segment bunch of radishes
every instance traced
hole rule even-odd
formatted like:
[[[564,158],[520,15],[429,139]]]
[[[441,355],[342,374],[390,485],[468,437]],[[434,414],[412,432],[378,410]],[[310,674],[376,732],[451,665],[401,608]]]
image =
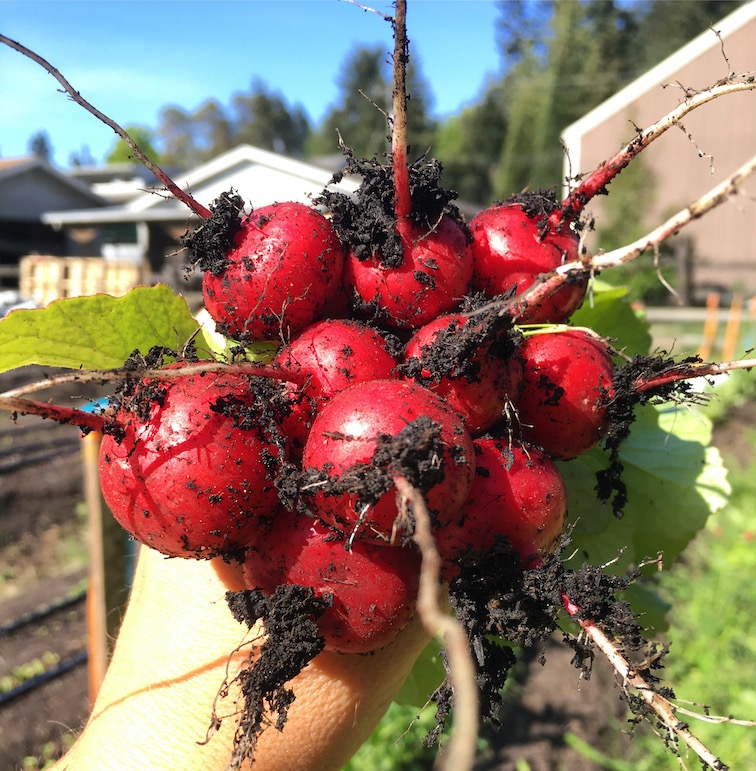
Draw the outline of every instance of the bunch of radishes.
[[[189,241],[204,272],[204,302],[217,327],[237,342],[238,356],[256,340],[281,343],[271,362],[230,365],[226,371],[203,371],[189,360],[170,365],[164,379],[145,379],[125,389],[101,451],[102,490],[116,518],[140,541],[171,556],[206,558],[223,555],[243,561],[250,586],[271,593],[280,584],[301,584],[333,602],[317,623],[329,649],[365,653],[388,644],[414,614],[421,558],[412,540],[414,513],[398,497],[394,479],[401,476],[424,495],[447,581],[458,575],[458,564],[506,539],[525,567],[534,566],[560,539],[567,507],[565,484],[553,460],[575,458],[601,440],[612,390],[613,362],[604,344],[587,332],[559,326],[581,302],[586,284],[570,284],[524,314],[535,327],[519,327],[500,298],[517,293],[577,254],[578,237],[569,224],[550,219],[542,196],[492,206],[465,226],[445,199],[439,210],[395,217],[394,241],[374,234],[372,247],[346,225],[360,219],[377,235],[394,207],[396,178],[377,163],[366,167],[357,201],[331,199],[333,218],[299,203],[280,203],[242,214],[239,196],[223,196],[213,208],[213,215]],[[434,186],[415,168],[409,170],[415,200]]]
[[[354,198],[326,191],[314,206],[279,202],[244,214],[244,202],[235,192],[220,196],[199,229],[184,239],[203,275],[204,302],[217,330],[232,340],[233,363],[212,374],[186,362],[176,363],[163,380],[146,379],[125,389],[101,452],[102,491],[116,517],[137,539],[169,555],[204,558],[222,555],[243,562],[248,586],[271,595],[279,585],[302,584],[332,604],[316,622],[328,648],[344,652],[368,652],[388,644],[414,614],[421,561],[413,536],[418,513],[397,490],[397,483],[422,495],[446,582],[458,578],[460,564],[508,543],[513,562],[534,568],[559,543],[567,510],[566,486],[553,460],[574,458],[595,446],[606,432],[615,367],[604,343],[589,332],[564,325],[586,292],[586,272],[579,270],[534,301],[528,291],[564,263],[579,260],[579,238],[573,223],[589,196],[559,204],[553,194],[540,192],[493,205],[466,224],[452,203],[456,194],[442,189],[437,162],[407,162],[405,72],[407,49],[403,2],[396,4],[391,161],[357,161],[347,149],[347,168],[364,179]],[[270,362],[250,363],[246,353],[262,340],[280,345]]]

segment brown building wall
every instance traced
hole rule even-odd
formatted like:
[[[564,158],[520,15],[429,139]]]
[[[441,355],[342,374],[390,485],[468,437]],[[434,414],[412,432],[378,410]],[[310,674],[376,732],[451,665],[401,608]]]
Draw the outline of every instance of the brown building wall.
[[[756,91],[725,95],[697,109],[683,120],[681,128],[673,127],[641,154],[643,167],[653,180],[652,193],[645,204],[644,227],[649,230],[726,178],[756,152]],[[720,286],[736,292],[756,293],[756,178],[750,178],[740,193],[687,228],[684,232],[694,240],[694,282],[697,287]],[[593,169],[632,138],[635,126],[646,128],[677,106],[685,97],[680,85],[700,91],[728,75],[728,64],[713,33],[709,33],[714,44],[690,62],[676,69],[661,81],[640,93],[620,110],[584,133],[580,145],[579,171],[584,173]],[[724,43],[724,50],[732,72],[756,72],[756,18],[728,35]],[[609,188],[609,198],[595,199],[588,208],[599,224],[613,188],[622,185],[622,175]],[[588,242],[591,248],[601,247],[594,238]]]

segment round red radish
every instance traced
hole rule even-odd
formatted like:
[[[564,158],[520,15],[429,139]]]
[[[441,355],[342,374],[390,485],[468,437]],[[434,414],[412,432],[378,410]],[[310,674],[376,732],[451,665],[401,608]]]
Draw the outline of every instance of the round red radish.
[[[293,455],[301,455],[317,405],[350,386],[367,380],[388,379],[394,376],[398,360],[391,354],[386,338],[364,323],[352,320],[324,320],[309,326],[279,351],[274,361],[289,371],[309,377],[309,384],[297,391],[292,392],[292,412],[283,422],[283,428],[289,438]]]
[[[444,562],[442,574],[447,581],[460,573],[456,563],[462,555],[472,555],[490,550],[499,538],[505,537],[519,557],[523,567],[531,567],[558,544],[564,525],[567,509],[567,492],[563,478],[554,462],[536,448],[525,448],[496,439],[483,438],[474,440],[477,471],[459,522],[442,529],[436,534],[436,546]]]
[[[333,532],[313,518],[286,512],[275,520],[275,526],[259,532],[251,541],[244,566],[245,580],[249,589],[259,588],[269,595],[280,584],[297,584],[313,588],[316,596],[333,595],[333,604],[317,621],[319,631],[326,641],[326,649],[346,653],[368,653],[389,644],[414,615],[420,568],[419,553],[410,545],[402,547],[355,542],[347,549],[344,540],[337,538]]]
[[[245,342],[256,340],[278,340],[289,336],[317,319],[339,290],[343,265],[343,249],[329,221],[318,212],[303,204],[290,202],[275,204],[257,209],[244,219],[234,239],[234,245],[217,267],[206,270],[203,279],[203,292],[206,308],[222,333]]]
[[[459,226],[450,217],[442,217],[435,228],[429,232],[406,222],[402,239],[404,254],[402,263],[394,268],[383,265],[380,254],[362,261],[351,252],[347,255],[344,271],[344,286],[359,302],[366,312],[389,325],[398,328],[418,328],[436,317],[453,309],[468,291],[472,274],[472,257],[465,235]]]
[[[472,442],[461,418],[437,395],[420,386],[400,381],[371,381],[358,384],[334,396],[322,409],[314,421],[303,455],[303,468],[323,477],[303,491],[309,506],[319,517],[348,536],[382,542],[390,541],[405,525],[397,520],[399,513],[396,490],[391,478],[403,475],[424,494],[435,527],[443,527],[456,519],[472,484],[474,455]],[[328,482],[335,483],[336,489],[329,489]]]
[[[517,296],[533,285],[540,274],[548,273],[564,263],[578,259],[579,237],[568,225],[559,230],[552,225],[547,217],[529,217],[520,203],[505,203],[489,207],[474,217],[469,226],[474,240],[471,247],[474,268],[472,282],[474,288],[482,291],[489,297],[505,294],[515,285]],[[567,284],[543,301],[518,317],[518,323],[557,323],[565,320],[582,304],[588,283],[584,281]]]
[[[242,375],[209,373],[142,382],[120,408],[115,419],[125,432],[120,441],[108,434],[103,438],[99,464],[100,482],[106,502],[120,524],[139,541],[169,556],[206,558],[244,547],[261,522],[275,515],[279,508],[278,494],[273,482],[274,472],[285,454],[283,442],[274,425],[270,425],[271,433],[257,420],[262,409],[251,390],[250,379]]]
[[[409,341],[405,350],[404,369],[409,379],[413,379],[443,397],[452,408],[461,415],[470,434],[477,437],[500,420],[508,403],[518,398],[522,377],[522,367],[518,356],[503,359],[491,354],[491,342],[480,345],[475,344],[474,333],[481,325],[457,313],[439,317],[420,328]],[[472,331],[472,336],[465,334],[468,329]]]
[[[611,397],[614,366],[606,347],[594,337],[581,330],[569,330],[564,332],[537,334],[526,338],[520,349],[523,360],[523,388],[517,406],[517,411],[523,438],[541,447],[553,458],[566,460],[582,455],[598,443],[608,427],[607,402]]]

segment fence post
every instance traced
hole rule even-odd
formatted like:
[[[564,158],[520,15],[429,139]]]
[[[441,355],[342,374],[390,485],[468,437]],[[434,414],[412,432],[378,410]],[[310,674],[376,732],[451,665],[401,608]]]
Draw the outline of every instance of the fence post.
[[[89,658],[89,692],[91,703],[95,700],[107,668],[112,647],[119,628],[128,596],[126,541],[124,531],[113,517],[103,499],[100,487],[98,465],[101,436],[98,432],[92,432],[83,437],[82,448],[85,500],[87,505],[90,567],[87,601],[87,615]]]

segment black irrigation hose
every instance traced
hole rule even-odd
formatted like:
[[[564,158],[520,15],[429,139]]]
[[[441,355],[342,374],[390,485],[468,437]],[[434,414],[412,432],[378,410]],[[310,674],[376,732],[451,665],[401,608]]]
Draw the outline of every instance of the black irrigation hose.
[[[11,458],[22,455],[28,455],[43,451],[50,450],[61,447],[73,447],[80,446],[80,434],[71,434],[59,435],[38,440],[18,444],[14,443],[7,447],[0,448],[0,459]]]
[[[29,445],[25,446],[19,446],[11,451],[0,452],[0,474],[8,474],[31,465],[37,465],[67,453],[77,452],[81,440],[77,437],[59,437],[44,443],[37,443],[42,446]]]
[[[88,651],[84,650],[65,659],[44,672],[34,676],[5,692],[0,694],[0,706],[5,705],[17,697],[62,675],[83,663],[87,662],[88,658]]]
[[[11,633],[28,624],[44,618],[59,610],[67,608],[80,602],[86,598],[87,591],[85,589],[72,595],[61,598],[47,605],[28,612],[10,621],[0,625],[0,636]]]

